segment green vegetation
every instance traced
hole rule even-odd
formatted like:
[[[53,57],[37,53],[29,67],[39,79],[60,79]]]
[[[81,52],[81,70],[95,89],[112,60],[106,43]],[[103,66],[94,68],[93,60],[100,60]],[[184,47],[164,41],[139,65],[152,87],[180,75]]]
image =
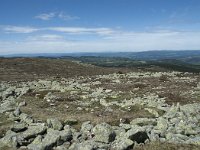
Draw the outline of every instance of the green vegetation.
[[[130,59],[129,58],[115,57],[100,57],[88,56],[84,56],[82,57],[74,57],[73,60],[79,61],[83,63],[91,64],[97,66],[103,67],[107,67],[128,68],[135,68],[146,69],[154,67],[158,67],[163,68],[169,70],[171,70],[185,72],[199,73],[200,71],[200,65],[195,64],[187,63],[185,61],[173,59],[154,60],[150,60],[146,61]]]

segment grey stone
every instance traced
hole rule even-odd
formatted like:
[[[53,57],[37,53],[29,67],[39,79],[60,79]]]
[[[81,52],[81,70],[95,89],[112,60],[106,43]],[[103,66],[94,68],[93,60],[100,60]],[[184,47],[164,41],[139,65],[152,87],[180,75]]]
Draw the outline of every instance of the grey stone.
[[[34,121],[32,117],[24,113],[21,113],[19,117],[21,120],[21,121],[26,123],[29,124],[33,123]]]
[[[19,121],[20,119],[20,118],[15,116],[12,111],[9,115],[9,120],[15,121]]]
[[[200,136],[196,136],[198,137],[195,137],[191,139],[190,139],[187,141],[186,142],[190,144],[200,145]]]
[[[165,137],[166,137],[167,140],[174,143],[187,141],[189,138],[190,137],[181,134],[177,134],[167,133]]]
[[[28,145],[28,148],[34,150],[38,149],[41,150],[48,150],[53,148],[54,147],[59,146],[66,142],[71,141],[72,137],[72,133],[71,130],[66,130],[60,131],[49,128],[48,130],[47,128],[47,133],[43,139],[42,140],[42,136],[38,136],[32,143]]]
[[[18,132],[19,132],[23,131],[27,129],[27,125],[24,123],[16,123],[11,126],[11,131]]]
[[[127,130],[131,129],[131,125],[129,124],[120,123],[119,126],[125,129],[126,130]]]
[[[15,92],[16,87],[10,87],[6,89],[3,93],[3,97],[7,98],[11,96],[15,96],[16,93]]]
[[[40,135],[38,135],[31,144],[30,144],[26,147],[31,150],[43,150],[44,149],[42,145],[42,136]]]
[[[62,130],[63,126],[61,122],[56,118],[51,118],[53,119],[47,119],[47,123],[49,127],[53,128],[55,130]]]
[[[22,102],[20,102],[18,106],[19,107],[26,106],[26,102],[24,101]]]
[[[73,149],[74,150],[94,150],[94,144],[90,143],[79,143],[75,144],[75,145]]]
[[[200,132],[196,130],[189,127],[186,127],[184,134],[187,135],[198,135]]]
[[[17,136],[18,134],[14,132],[9,130],[10,131],[7,131],[5,136],[4,137],[0,139],[0,145],[4,146],[15,147],[13,148],[17,147]]]
[[[60,131],[60,137],[62,138],[60,138],[63,142],[70,141],[72,138],[72,131],[69,129],[67,130]]]
[[[88,141],[84,141],[80,143],[75,143],[71,145],[69,149],[72,150],[98,150],[96,149],[101,150],[108,150],[110,146],[108,144],[99,142],[95,142],[94,140],[86,140]]]
[[[74,133],[73,134],[73,141],[81,141],[82,139],[82,133],[80,132],[76,132]]]
[[[0,113],[9,112],[14,111],[15,110],[17,105],[14,99],[10,100],[7,100],[3,102],[0,106]]]
[[[40,144],[42,141],[42,135],[38,135],[34,140],[32,143],[33,144]]]
[[[129,130],[125,133],[125,137],[133,141],[136,141],[139,145],[141,143],[145,143],[145,141],[149,139],[148,135],[144,129],[140,128],[133,128]]]
[[[83,122],[81,128],[81,132],[86,133],[90,132],[93,128],[93,126],[90,121],[85,121],[87,122]]]
[[[125,150],[132,149],[134,145],[134,142],[132,140],[124,138],[120,139],[118,139],[113,142],[111,148],[113,150]]]
[[[116,126],[114,126],[112,127],[116,135],[116,137],[117,139],[123,136],[125,136],[123,135],[127,132],[126,131],[124,128]]]
[[[150,140],[150,141],[154,142],[159,141],[159,135],[154,132],[154,130],[152,130],[148,135],[148,136]]]
[[[115,137],[116,135],[114,131],[110,125],[106,123],[100,123],[102,124],[97,124],[93,129],[92,131],[94,135],[94,139],[96,142],[100,142],[107,143],[111,142],[115,140]]]
[[[55,146],[58,146],[60,143],[60,132],[56,130],[50,129],[49,130],[48,128],[47,133],[43,140],[42,141],[42,145],[41,143],[42,147],[46,150],[51,149]]]
[[[159,117],[159,113],[154,109],[148,108],[143,108],[146,110],[150,113],[154,115],[155,117]]]
[[[70,146],[70,142],[66,142],[61,145],[56,147],[55,150],[68,150]]]
[[[21,113],[20,107],[17,107],[13,113],[17,118]]]
[[[30,126],[28,126],[28,129],[20,134],[20,137],[24,139],[28,139],[36,137],[38,135],[45,133],[46,129],[46,126],[45,128],[44,124],[41,123],[40,125],[38,122],[38,124]]]
[[[168,121],[167,120],[163,118],[159,118],[157,121],[157,124],[156,129],[162,129],[167,130],[168,126]]]

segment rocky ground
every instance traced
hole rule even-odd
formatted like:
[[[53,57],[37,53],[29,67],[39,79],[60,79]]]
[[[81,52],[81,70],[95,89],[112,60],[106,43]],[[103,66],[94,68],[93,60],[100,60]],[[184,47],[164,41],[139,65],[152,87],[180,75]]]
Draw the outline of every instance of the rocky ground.
[[[131,71],[114,73],[114,71],[102,75],[93,74],[88,76],[66,77],[61,77],[57,78],[50,76],[45,78],[21,81],[12,81],[2,80],[0,84],[0,149],[20,149],[43,150],[57,149],[58,150],[113,150],[144,149],[200,149],[200,79],[199,75],[189,73],[173,72],[149,72]]]

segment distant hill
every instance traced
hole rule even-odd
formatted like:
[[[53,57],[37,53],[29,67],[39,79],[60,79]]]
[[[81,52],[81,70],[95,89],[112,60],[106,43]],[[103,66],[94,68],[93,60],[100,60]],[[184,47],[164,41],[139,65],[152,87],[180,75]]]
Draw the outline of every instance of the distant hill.
[[[0,81],[29,81],[37,79],[42,79],[50,77],[56,77],[60,78],[64,77],[65,78],[69,78],[77,76],[83,76],[94,75],[107,74],[114,73],[119,71],[119,69],[105,68],[88,65],[78,63],[63,59],[57,59],[37,58],[0,58]]]
[[[147,61],[152,60],[156,61],[159,60],[174,59],[182,61],[186,63],[195,64],[200,64],[200,50],[184,50],[180,51],[170,50],[156,50],[154,51],[133,52],[104,52],[94,53],[96,52],[91,53],[87,52],[81,53],[49,53],[31,54],[21,54],[5,55],[2,57],[42,57],[61,58],[80,57],[104,57],[123,58],[127,58],[137,60]]]

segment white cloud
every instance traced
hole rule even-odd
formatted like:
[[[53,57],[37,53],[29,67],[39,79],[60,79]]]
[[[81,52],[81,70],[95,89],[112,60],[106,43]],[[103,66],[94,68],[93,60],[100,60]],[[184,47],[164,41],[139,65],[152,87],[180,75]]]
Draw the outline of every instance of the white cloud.
[[[44,35],[30,36],[27,38],[27,41],[53,41],[64,40],[64,37],[60,35],[50,34],[44,34]]]
[[[54,12],[50,12],[52,13],[43,13],[36,16],[34,17],[37,19],[45,20],[46,21],[51,19],[55,17],[56,15],[56,13]]]
[[[96,34],[103,35],[107,35],[111,34],[115,32],[116,31],[110,28],[92,28],[76,27],[49,27],[51,28],[46,28],[53,31],[63,32],[73,34]]]
[[[154,50],[200,50],[200,31],[190,31],[192,32],[184,31],[160,30],[154,30],[147,32],[143,32],[123,31],[119,29],[105,28],[97,28],[75,27],[51,27],[37,28],[31,27],[9,26],[0,26],[2,30],[8,33],[30,33],[38,31],[38,32],[33,34],[29,34],[23,39],[15,40],[14,42],[8,41],[0,41],[0,53],[33,53],[66,52],[79,52],[88,51],[86,52],[104,51],[108,50],[111,51],[131,51]],[[94,36],[94,38],[87,38],[87,34],[92,34],[92,37]],[[72,33],[75,40],[65,40],[71,38]],[[46,34],[41,34],[44,32]]]
[[[23,26],[4,26],[2,29],[7,33],[30,33],[38,31],[39,29],[33,27]]]
[[[105,35],[109,35],[119,31],[109,28],[93,28],[77,27],[51,27],[37,28],[33,27],[19,26],[2,26],[1,29],[7,33],[32,33],[38,31],[53,31],[60,32],[68,34],[92,34]]]
[[[41,35],[37,37],[33,38],[29,38],[23,41],[15,42],[8,42],[10,41],[5,42],[1,41],[0,44],[0,50],[1,54],[6,53],[56,53],[63,52],[61,53],[70,52],[89,52],[112,51],[132,51],[155,50],[200,50],[200,32],[190,32],[166,31],[144,32],[120,32],[111,34],[105,38],[100,37],[97,39],[87,39],[87,37],[84,41],[78,40],[79,36],[77,34],[77,41],[67,40],[62,37],[63,36],[57,35]]]
[[[80,19],[80,18],[76,16],[72,16],[64,13],[65,12],[62,12],[58,13],[58,18],[68,21],[69,20],[73,20]]]
[[[54,18],[58,18],[66,21],[71,20],[81,19],[79,17],[70,15],[68,14],[63,13],[65,12],[51,12],[49,13],[43,13],[36,16],[33,18],[40,19],[46,21],[50,20]]]

